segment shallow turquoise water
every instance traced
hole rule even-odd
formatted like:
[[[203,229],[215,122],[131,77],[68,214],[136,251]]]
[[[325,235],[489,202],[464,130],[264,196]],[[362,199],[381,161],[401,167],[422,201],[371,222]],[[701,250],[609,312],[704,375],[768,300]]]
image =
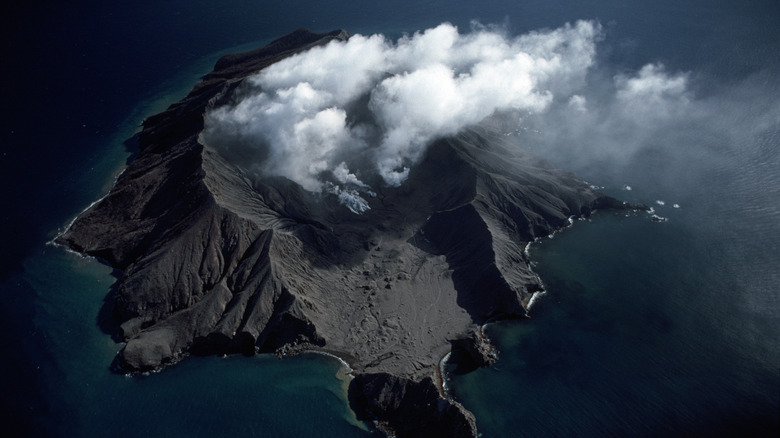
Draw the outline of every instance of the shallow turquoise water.
[[[131,378],[109,372],[109,365],[120,347],[97,327],[97,319],[107,288],[113,281],[110,267],[47,246],[37,255],[28,260],[27,271],[35,289],[49,292],[38,299],[34,324],[45,336],[45,345],[51,360],[41,382],[42,390],[52,402],[53,415],[60,420],[56,430],[63,436],[101,436],[108,430],[112,436],[310,436],[316,432],[328,436],[362,436],[367,434],[366,426],[355,421],[346,403],[346,383],[341,365],[337,360],[325,356],[310,354],[280,360],[273,355],[216,357],[192,357],[159,373]]]

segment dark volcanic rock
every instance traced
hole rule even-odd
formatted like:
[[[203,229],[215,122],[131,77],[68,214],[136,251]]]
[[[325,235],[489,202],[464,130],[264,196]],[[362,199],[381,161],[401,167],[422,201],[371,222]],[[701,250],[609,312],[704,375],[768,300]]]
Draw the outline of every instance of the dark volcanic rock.
[[[417,382],[383,373],[377,374],[362,374],[355,377],[349,385],[349,399],[359,419],[377,421],[398,436],[411,437],[421,437],[464,438],[477,436],[476,423],[473,415],[456,402],[448,400],[440,396],[437,388],[429,376]]]
[[[77,251],[103,259],[125,273],[117,283],[114,313],[127,343],[117,361],[127,371],[155,369],[188,353],[283,352],[322,348],[348,360],[357,374],[350,387],[350,399],[361,417],[384,421],[401,436],[476,436],[473,417],[458,404],[441,397],[434,381],[440,359],[460,341],[478,365],[491,363],[490,349],[475,329],[489,319],[523,317],[532,294],[542,288],[523,250],[529,242],[568,225],[570,216],[588,215],[596,208],[624,208],[623,204],[591,189],[585,182],[516,150],[499,135],[485,128],[474,128],[434,143],[400,188],[377,187],[377,197],[369,199],[371,209],[359,216],[350,212],[331,195],[315,194],[284,178],[250,176],[200,141],[204,112],[228,99],[244,78],[281,59],[317,45],[348,39],[343,30],[319,35],[301,29],[256,51],[224,56],[185,99],[144,122],[139,153],[104,199],[82,214],[56,241]]]
[[[467,354],[468,362],[465,366],[472,364],[474,368],[492,365],[498,359],[498,355],[493,346],[482,332],[481,329],[474,329],[466,337],[456,340],[453,344],[453,349],[460,349]]]

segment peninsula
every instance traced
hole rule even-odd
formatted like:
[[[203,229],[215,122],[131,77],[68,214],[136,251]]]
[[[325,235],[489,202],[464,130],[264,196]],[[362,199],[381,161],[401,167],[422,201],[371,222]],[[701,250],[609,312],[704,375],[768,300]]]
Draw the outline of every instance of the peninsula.
[[[542,288],[525,251],[529,243],[569,225],[571,217],[588,217],[594,209],[627,208],[625,204],[594,190],[585,182],[513,147],[500,132],[484,126],[469,127],[456,135],[434,140],[400,186],[376,184],[361,215],[345,207],[334,193],[309,191],[286,177],[253,174],[201,139],[206,112],[229,101],[245,79],[281,60],[312,48],[351,38],[345,31],[318,34],[300,29],[257,50],[223,56],[186,97],[163,112],[146,119],[139,137],[140,150],[106,197],[78,217],[55,241],[80,253],[100,258],[124,273],[116,284],[114,314],[125,344],[116,361],[125,373],[159,369],[190,354],[275,353],[282,355],[317,350],[341,357],[353,370],[348,399],[360,419],[378,422],[398,436],[477,437],[474,415],[443,393],[439,371],[440,360],[455,348],[476,367],[491,363],[496,357],[479,327],[490,320],[524,317],[533,294]]]

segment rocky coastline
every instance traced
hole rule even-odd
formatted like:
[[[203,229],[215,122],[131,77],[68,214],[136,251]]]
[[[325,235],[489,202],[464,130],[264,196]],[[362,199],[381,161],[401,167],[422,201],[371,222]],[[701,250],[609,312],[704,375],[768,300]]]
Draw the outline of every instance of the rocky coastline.
[[[354,375],[349,387],[349,401],[360,420],[375,421],[398,436],[477,437],[475,417],[462,406],[446,397],[437,375],[441,358],[454,349],[474,367],[492,364],[497,357],[479,328],[489,320],[525,317],[530,298],[542,288],[525,251],[528,243],[569,225],[570,217],[588,217],[594,210],[634,208],[592,189],[586,182],[511,147],[499,133],[485,127],[474,127],[434,142],[400,187],[378,187],[370,209],[360,216],[345,209],[332,195],[311,193],[282,177],[254,178],[200,141],[206,111],[225,102],[245,78],[282,59],[320,45],[350,38],[343,30],[322,34],[300,29],[257,50],[223,56],[182,101],[145,120],[139,138],[140,151],[105,197],[83,213],[54,241],[74,251],[101,259],[123,273],[114,288],[114,313],[124,345],[115,363],[122,372],[142,372],[162,368],[189,354],[274,353],[285,355],[318,349],[348,362]]]

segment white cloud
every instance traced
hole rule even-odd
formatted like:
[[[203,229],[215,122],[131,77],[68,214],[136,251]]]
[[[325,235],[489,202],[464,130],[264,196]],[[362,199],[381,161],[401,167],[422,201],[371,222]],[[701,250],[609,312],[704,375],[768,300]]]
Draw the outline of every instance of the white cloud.
[[[384,184],[399,185],[407,178],[409,170],[422,156],[428,144],[437,138],[453,134],[499,111],[512,110],[544,112],[558,96],[568,99],[573,91],[582,86],[594,59],[601,26],[593,22],[581,21],[552,31],[536,32],[513,38],[494,28],[477,27],[469,34],[460,34],[454,26],[446,24],[390,42],[380,35],[351,37],[347,42],[332,42],[274,64],[246,81],[235,97],[236,103],[207,113],[203,141],[217,148],[239,150],[241,164],[262,173],[287,177],[311,191],[326,191],[336,194],[353,211],[365,211],[369,204],[361,195],[370,193],[367,181],[376,184],[377,175]],[[635,83],[625,79],[626,94],[655,91],[653,83]],[[675,91],[660,89],[661,94]]]
[[[671,117],[684,110],[690,101],[688,95],[688,75],[684,74],[669,75],[662,64],[647,64],[635,76],[619,75],[615,76],[617,104],[622,107],[622,111],[634,117],[645,119],[645,123],[649,122],[648,118],[658,119]]]
[[[568,102],[569,107],[579,112],[587,112],[587,99],[580,95],[575,95],[571,96]]]

